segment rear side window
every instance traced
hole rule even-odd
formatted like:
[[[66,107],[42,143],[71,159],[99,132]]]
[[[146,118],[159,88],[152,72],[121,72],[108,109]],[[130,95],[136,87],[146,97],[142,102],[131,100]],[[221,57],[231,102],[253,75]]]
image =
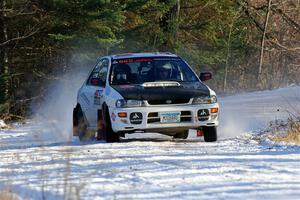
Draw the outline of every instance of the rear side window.
[[[90,75],[87,83],[88,85],[101,86],[105,86],[107,74],[108,71],[109,61],[107,58],[105,58],[101,60],[100,61],[95,67]]]

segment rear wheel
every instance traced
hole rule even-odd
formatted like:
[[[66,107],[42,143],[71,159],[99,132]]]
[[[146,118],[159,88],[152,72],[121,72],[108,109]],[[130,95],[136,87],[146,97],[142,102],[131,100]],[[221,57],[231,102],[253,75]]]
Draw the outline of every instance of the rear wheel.
[[[204,137],[205,142],[213,142],[217,141],[217,128],[213,126],[214,127],[203,127],[203,131]]]
[[[84,116],[83,112],[79,106],[79,109],[77,109],[77,113],[76,117],[77,121],[77,128],[78,136],[80,141],[86,141],[91,140],[94,136],[94,134],[90,131],[88,131],[88,126]]]
[[[114,132],[112,129],[109,113],[109,112],[107,109],[104,114],[105,118],[104,119],[104,124],[103,139],[107,142],[111,143],[115,142],[119,142],[120,138],[118,134],[119,133]]]
[[[188,136],[188,130],[186,131],[184,131],[176,133],[173,137],[177,139],[186,139]]]

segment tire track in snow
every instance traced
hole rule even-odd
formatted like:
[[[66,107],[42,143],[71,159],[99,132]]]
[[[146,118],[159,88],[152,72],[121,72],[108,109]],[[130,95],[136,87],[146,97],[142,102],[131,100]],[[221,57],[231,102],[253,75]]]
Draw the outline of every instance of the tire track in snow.
[[[45,124],[31,123],[24,125],[12,130],[0,130],[0,189],[9,187],[15,193],[25,199],[42,199],[44,195],[49,199],[65,199],[65,197],[87,199],[210,199],[284,199],[298,199],[300,192],[300,147],[296,146],[273,143],[264,138],[254,137],[255,133],[244,133],[264,127],[277,116],[287,117],[283,107],[288,105],[280,103],[282,95],[288,98],[288,94],[292,96],[299,93],[299,88],[290,88],[273,91],[252,93],[221,99],[221,125],[220,130],[221,140],[215,143],[204,143],[203,139],[173,140],[168,137],[161,137],[157,135],[146,135],[142,138],[127,138],[116,144],[108,144],[100,142],[92,142],[83,144],[74,139],[70,143],[60,138],[58,133],[51,134],[52,129],[47,129]],[[284,111],[280,111],[280,115],[276,109],[279,104]]]

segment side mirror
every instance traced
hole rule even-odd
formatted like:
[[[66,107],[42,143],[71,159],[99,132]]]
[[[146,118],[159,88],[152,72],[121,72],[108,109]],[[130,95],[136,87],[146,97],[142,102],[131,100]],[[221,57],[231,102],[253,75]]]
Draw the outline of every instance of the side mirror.
[[[210,72],[204,72],[200,73],[200,76],[199,77],[201,81],[204,81],[212,79],[212,73]]]

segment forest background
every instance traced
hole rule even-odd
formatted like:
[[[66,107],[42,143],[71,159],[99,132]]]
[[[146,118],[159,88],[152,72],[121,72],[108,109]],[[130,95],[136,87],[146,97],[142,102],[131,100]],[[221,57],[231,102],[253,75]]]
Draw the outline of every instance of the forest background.
[[[8,120],[20,119],[28,114],[30,105],[34,102],[41,102],[48,91],[48,82],[61,81],[68,82],[64,75],[78,69],[89,71],[98,57],[110,54],[133,52],[149,52],[166,51],[175,53],[186,59],[197,72],[204,71],[211,71],[215,77],[207,83],[220,94],[227,94],[248,91],[277,88],[300,83],[300,0],[126,0],[0,0],[0,118]]]

